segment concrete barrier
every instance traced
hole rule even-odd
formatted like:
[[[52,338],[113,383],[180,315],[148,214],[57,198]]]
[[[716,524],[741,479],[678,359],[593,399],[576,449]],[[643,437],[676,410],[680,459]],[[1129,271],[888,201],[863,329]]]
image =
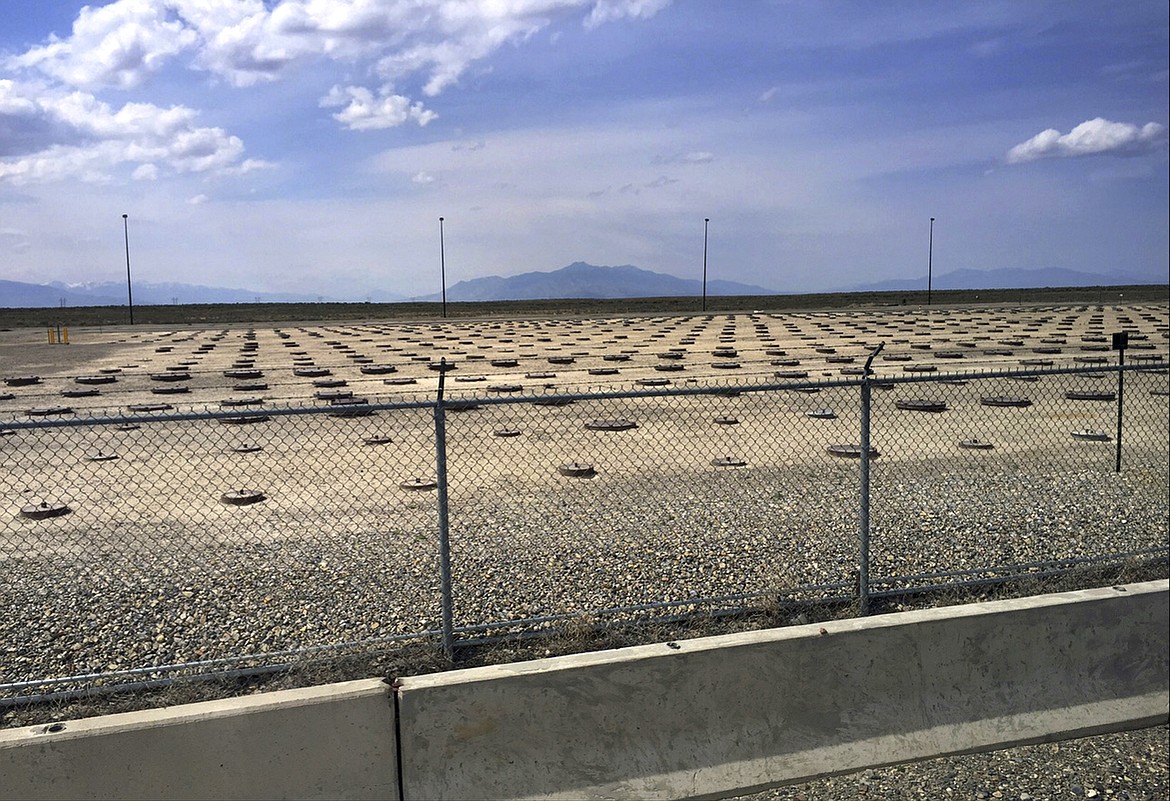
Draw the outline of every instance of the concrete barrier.
[[[397,798],[399,793],[393,701],[389,685],[380,680],[357,681],[66,722],[55,732],[44,726],[0,731],[0,799],[158,799]]]
[[[405,679],[399,685],[401,767],[404,798],[671,798],[731,795],[873,766],[1135,728],[1165,722],[1170,712],[1170,615],[1166,580],[1119,587],[911,612],[479,668]]]
[[[1156,725],[1170,716],[1170,581],[1154,582],[668,643],[400,679],[396,690],[376,679],[67,722],[58,730],[42,726],[0,731],[0,799],[79,798],[665,798],[730,795],[878,765]]]

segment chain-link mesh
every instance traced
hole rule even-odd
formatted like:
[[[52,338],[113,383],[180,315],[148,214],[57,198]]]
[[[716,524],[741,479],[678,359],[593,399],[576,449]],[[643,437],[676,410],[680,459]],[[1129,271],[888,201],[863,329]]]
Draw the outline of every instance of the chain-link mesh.
[[[772,603],[779,597],[853,595],[860,570],[862,385],[865,360],[883,343],[871,366],[868,578],[874,589],[913,587],[959,571],[959,581],[1036,565],[1166,548],[1168,420],[1164,309],[1104,315],[1090,307],[1025,316],[889,312],[876,321],[843,314],[736,315],[628,320],[494,322],[119,334],[108,355],[43,381],[10,375],[13,391],[0,396],[0,465],[4,694],[30,693],[66,676],[71,687],[188,667],[211,670],[261,666],[320,649],[373,649],[409,636],[437,636],[448,596],[457,638],[528,629],[568,616],[595,615],[611,620],[656,610],[679,614]],[[1101,329],[1133,324],[1128,370],[1120,371]],[[443,537],[449,544],[450,594],[441,586]],[[436,461],[443,445],[446,484]],[[1121,469],[1117,470],[1120,398]]]

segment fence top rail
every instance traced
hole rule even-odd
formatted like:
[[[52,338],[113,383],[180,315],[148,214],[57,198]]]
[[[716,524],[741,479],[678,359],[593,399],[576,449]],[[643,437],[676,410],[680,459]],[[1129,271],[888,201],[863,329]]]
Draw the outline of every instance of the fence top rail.
[[[758,394],[814,388],[825,389],[874,385],[938,383],[952,381],[966,382],[1004,378],[1133,373],[1164,373],[1170,370],[1170,364],[1142,362],[1137,364],[1085,365],[1069,367],[1039,367],[1023,369],[934,372],[899,375],[852,376],[828,380],[794,380],[759,383],[709,382],[701,385],[603,389],[581,392],[562,391],[520,395],[488,396],[474,390],[451,392],[448,386],[443,395],[423,400],[371,402],[356,404],[339,403],[315,406],[258,406],[247,409],[210,409],[122,415],[77,415],[48,418],[0,420],[0,429],[19,430],[218,420],[252,416],[299,416],[329,414],[360,409],[369,412],[433,409],[439,406],[449,409],[469,406],[566,403],[576,401]]]

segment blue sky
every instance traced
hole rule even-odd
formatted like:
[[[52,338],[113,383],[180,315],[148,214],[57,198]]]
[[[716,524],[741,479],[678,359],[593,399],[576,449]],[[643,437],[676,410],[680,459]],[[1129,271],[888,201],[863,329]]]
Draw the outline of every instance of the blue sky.
[[[701,276],[704,218],[709,217],[708,275],[798,293],[926,274],[930,217],[934,217],[933,270],[1057,267],[1147,281],[1166,281],[1170,262],[1167,135],[1170,20],[1165,0],[952,2],[613,0],[137,0],[98,3],[0,1],[0,278],[35,282],[120,280],[126,270],[121,214],[127,213],[135,281],[174,281],[360,300],[374,290],[419,296],[439,289],[439,221],[442,215],[447,281],[555,269],[577,260]]]

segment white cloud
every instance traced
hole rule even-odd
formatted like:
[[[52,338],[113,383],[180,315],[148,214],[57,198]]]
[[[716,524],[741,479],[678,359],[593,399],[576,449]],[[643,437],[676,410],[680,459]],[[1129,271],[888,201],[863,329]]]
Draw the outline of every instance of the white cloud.
[[[73,25],[72,34],[68,39],[50,38],[47,44],[35,47],[9,60],[8,67],[34,68],[68,85],[83,88],[113,87],[128,88],[139,85],[149,73],[156,71],[171,57],[195,44],[198,36],[179,20],[171,17],[165,3],[148,0],[120,0],[105,6],[83,7]]]
[[[1102,118],[1096,118],[1079,124],[1067,134],[1061,134],[1057,129],[1048,129],[1011,149],[1007,155],[1007,163],[1022,163],[1045,158],[1105,155],[1132,156],[1154,151],[1166,143],[1166,129],[1162,126],[1152,122],[1140,127],[1134,124],[1113,122]]]
[[[436,178],[425,171],[419,171],[411,179],[413,183],[420,185],[426,185],[434,182]]]
[[[422,127],[438,116],[435,112],[425,109],[421,103],[411,103],[409,98],[391,93],[385,86],[377,96],[364,87],[334,87],[319,101],[322,107],[345,106],[342,110],[332,115],[337,120],[351,130],[369,130],[396,127],[412,120]]]
[[[187,203],[190,205],[202,205],[208,202],[210,198],[205,194],[198,194],[188,198]]]
[[[117,109],[83,91],[56,92],[39,85],[7,81],[0,85],[0,121],[10,130],[38,134],[34,136],[15,135],[16,146],[0,153],[10,158],[0,161],[0,183],[24,184],[75,178],[90,182],[108,182],[122,165],[135,165],[130,175],[137,180],[153,180],[167,167],[173,172],[214,173],[236,166],[244,148],[241,140],[220,128],[197,126],[195,110],[180,106],[165,108],[146,103],[126,103]]]
[[[670,0],[597,0],[586,21],[586,26],[591,27],[625,18],[649,18],[670,4]]]
[[[653,160],[653,164],[702,164],[714,161],[714,155],[706,151],[692,151],[684,153],[678,153],[666,156],[656,156]]]

